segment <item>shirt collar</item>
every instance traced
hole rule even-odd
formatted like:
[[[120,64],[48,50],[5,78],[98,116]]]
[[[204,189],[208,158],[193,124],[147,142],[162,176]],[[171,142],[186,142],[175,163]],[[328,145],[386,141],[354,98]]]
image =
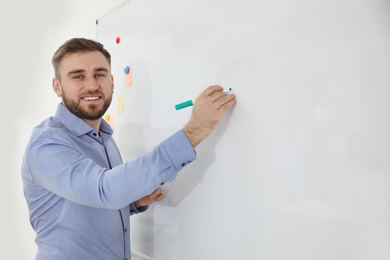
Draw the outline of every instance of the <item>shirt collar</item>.
[[[72,113],[64,106],[60,103],[57,108],[55,115],[67,128],[71,133],[79,137],[92,131],[94,131],[92,127],[90,126],[84,121],[83,120]],[[113,135],[113,131],[109,125],[105,120],[101,120],[101,122],[99,130],[109,135]]]

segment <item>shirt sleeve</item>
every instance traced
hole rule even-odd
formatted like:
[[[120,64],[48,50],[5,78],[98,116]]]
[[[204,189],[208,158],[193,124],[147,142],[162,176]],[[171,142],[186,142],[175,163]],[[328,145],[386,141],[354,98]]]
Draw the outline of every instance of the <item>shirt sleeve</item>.
[[[68,137],[59,131],[46,131],[39,134],[34,139],[27,152],[27,162],[33,180],[42,187],[60,196],[77,203],[88,206],[101,208],[118,209],[125,207],[138,199],[151,193],[161,185],[166,182],[174,180],[178,172],[195,159],[196,155],[188,139],[182,129],[164,141],[150,152],[140,156],[136,159],[110,169],[103,168],[79,151]]]
[[[148,206],[143,206],[139,208],[135,208],[137,207],[133,204],[135,203],[131,203],[130,206],[130,215],[132,215],[144,212],[150,207]]]

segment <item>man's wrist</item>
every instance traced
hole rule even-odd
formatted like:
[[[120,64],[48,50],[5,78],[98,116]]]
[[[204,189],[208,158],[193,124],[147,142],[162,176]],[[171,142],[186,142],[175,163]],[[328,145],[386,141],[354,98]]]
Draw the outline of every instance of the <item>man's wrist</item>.
[[[199,130],[197,130],[192,127],[191,128],[188,124],[182,128],[183,131],[186,135],[189,141],[194,149],[198,146],[203,139],[203,138],[199,137],[201,136],[201,131]]]
[[[141,205],[139,205],[141,204],[137,201],[135,201],[134,204],[137,209],[141,207],[143,206]]]

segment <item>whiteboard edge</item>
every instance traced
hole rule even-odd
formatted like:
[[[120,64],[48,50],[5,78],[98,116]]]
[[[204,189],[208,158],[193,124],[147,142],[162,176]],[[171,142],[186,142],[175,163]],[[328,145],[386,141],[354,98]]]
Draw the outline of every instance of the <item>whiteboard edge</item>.
[[[124,1],[109,11],[101,17],[96,20],[100,20],[112,12],[120,8],[132,0],[124,0]]]
[[[151,258],[137,251],[133,250],[131,250],[132,258],[134,260],[153,260],[153,258]]]

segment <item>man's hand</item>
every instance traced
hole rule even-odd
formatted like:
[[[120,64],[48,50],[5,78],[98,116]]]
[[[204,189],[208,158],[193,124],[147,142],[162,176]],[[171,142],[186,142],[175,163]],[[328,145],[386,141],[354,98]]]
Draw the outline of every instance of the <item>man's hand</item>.
[[[194,148],[212,132],[215,128],[227,110],[228,110],[236,104],[236,99],[234,94],[226,94],[221,86],[210,86],[199,95],[194,104],[192,114],[189,122],[184,126],[183,130],[193,147]]]
[[[136,208],[141,208],[139,207],[150,205],[154,203],[155,202],[160,201],[164,198],[164,194],[162,194],[162,189],[160,188],[159,188],[153,192],[153,193],[142,198],[134,202]]]

